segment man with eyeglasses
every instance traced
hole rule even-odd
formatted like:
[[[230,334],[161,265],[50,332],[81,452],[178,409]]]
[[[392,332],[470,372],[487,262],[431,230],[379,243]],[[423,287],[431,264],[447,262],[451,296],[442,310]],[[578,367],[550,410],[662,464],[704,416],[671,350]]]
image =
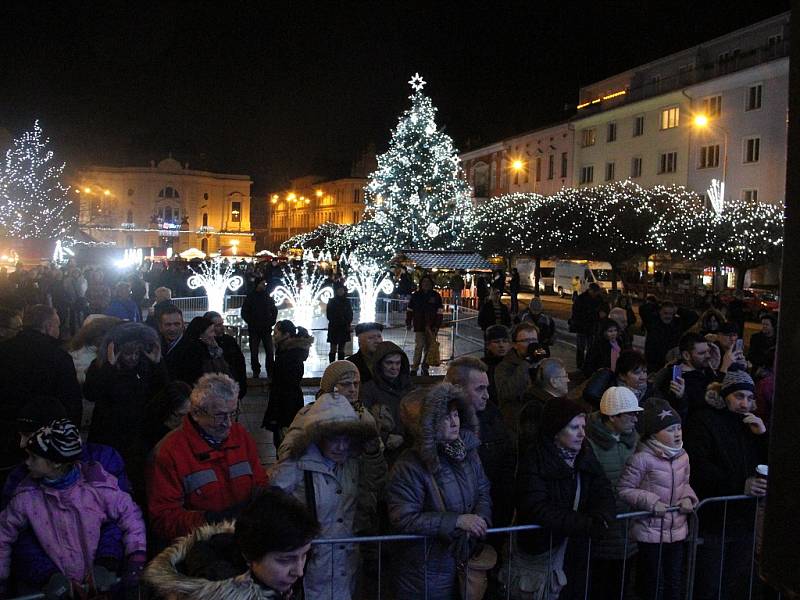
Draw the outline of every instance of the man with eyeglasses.
[[[202,523],[213,523],[235,518],[257,490],[267,486],[267,478],[260,462],[255,442],[248,432],[238,422],[238,386],[227,374],[211,373],[200,377],[190,396],[190,410],[179,427],[167,435],[154,450],[154,460],[148,478],[148,506],[152,530],[161,541],[168,542],[191,531]]]

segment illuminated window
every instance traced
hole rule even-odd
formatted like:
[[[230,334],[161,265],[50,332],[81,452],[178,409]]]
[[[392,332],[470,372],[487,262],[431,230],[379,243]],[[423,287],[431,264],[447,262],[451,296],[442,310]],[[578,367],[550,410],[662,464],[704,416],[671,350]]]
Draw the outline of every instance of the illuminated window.
[[[580,173],[580,184],[588,184],[593,182],[593,165],[583,166]]]
[[[709,168],[715,168],[719,166],[720,148],[718,144],[710,145],[701,147],[699,151],[698,169]]]
[[[595,128],[586,128],[581,131],[581,143],[582,147],[587,147],[595,145],[596,141],[596,132]]]
[[[677,171],[677,152],[670,152],[666,153],[662,153],[659,158],[659,174],[669,173],[673,173]]]
[[[760,137],[753,137],[751,138],[746,138],[743,142],[743,163],[755,163],[759,161],[760,155]]]
[[[757,110],[761,108],[762,104],[762,84],[757,84],[759,85],[750,86],[747,93],[745,110],[748,111]]]
[[[671,107],[661,111],[660,129],[663,130],[678,127],[679,123],[679,107]]]
[[[241,202],[235,201],[231,203],[231,222],[237,223],[241,221]]]

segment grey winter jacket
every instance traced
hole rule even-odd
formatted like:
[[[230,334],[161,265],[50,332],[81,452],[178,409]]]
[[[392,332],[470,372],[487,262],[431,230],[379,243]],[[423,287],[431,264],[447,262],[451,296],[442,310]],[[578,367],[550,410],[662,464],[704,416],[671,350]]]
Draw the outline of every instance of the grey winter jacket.
[[[461,462],[446,457],[438,450],[435,438],[436,426],[447,412],[447,400],[439,402],[429,394],[421,411],[419,430],[414,434],[415,446],[405,451],[398,459],[391,472],[387,492],[387,500],[390,523],[400,533],[428,535],[435,539],[428,541],[427,559],[421,542],[410,542],[397,552],[395,582],[396,598],[427,598],[431,600],[449,600],[456,597],[456,562],[450,548],[458,534],[456,519],[463,514],[478,514],[491,524],[491,505],[489,483],[485,475],[477,452],[480,442],[475,433],[477,425],[473,408],[465,401],[459,402],[459,412],[462,426],[460,435],[467,449],[467,457]],[[446,511],[441,511],[437,493],[441,494]]]

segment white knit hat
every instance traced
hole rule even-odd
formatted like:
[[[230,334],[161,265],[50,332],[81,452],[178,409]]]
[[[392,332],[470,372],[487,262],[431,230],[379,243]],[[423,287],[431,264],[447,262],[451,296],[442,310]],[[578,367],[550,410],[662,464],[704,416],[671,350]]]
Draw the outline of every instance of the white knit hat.
[[[613,416],[629,412],[639,412],[643,410],[639,405],[637,398],[629,388],[621,386],[617,387],[612,386],[603,393],[600,404],[600,413],[607,416]]]

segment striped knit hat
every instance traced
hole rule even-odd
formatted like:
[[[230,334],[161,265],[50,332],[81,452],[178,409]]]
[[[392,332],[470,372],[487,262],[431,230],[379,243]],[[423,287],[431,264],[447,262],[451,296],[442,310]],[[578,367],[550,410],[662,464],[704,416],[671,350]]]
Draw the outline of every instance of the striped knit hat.
[[[26,449],[39,456],[57,463],[67,463],[76,461],[80,456],[82,449],[82,445],[79,430],[69,419],[61,419],[52,422],[36,431],[28,441]]]
[[[722,383],[720,394],[723,399],[730,394],[742,390],[747,390],[751,392],[755,392],[755,387],[754,382],[750,375],[744,370],[731,368],[726,374]]]

